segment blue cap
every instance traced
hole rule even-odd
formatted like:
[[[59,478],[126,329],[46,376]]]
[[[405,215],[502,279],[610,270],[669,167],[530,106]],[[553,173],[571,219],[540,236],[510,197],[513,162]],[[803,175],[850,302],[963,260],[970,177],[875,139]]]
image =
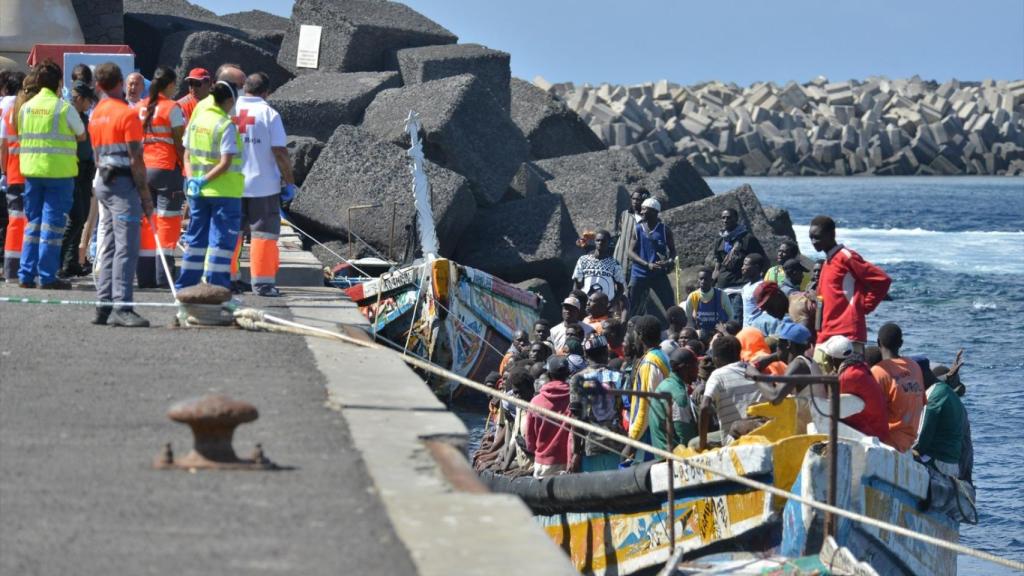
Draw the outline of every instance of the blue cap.
[[[788,321],[784,322],[778,333],[778,338],[799,344],[806,344],[810,342],[811,338],[811,333],[804,325]]]
[[[586,368],[586,362],[581,355],[573,354],[569,354],[566,358],[570,373],[574,374]]]

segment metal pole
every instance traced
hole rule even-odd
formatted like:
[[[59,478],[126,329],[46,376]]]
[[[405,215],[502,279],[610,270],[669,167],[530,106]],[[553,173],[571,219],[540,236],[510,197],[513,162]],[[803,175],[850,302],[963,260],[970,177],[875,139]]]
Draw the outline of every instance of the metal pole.
[[[668,530],[670,543],[670,553],[675,549],[676,539],[674,520],[675,519],[674,508],[674,476],[675,462],[666,459],[666,463],[669,471],[669,479],[667,496],[668,498],[668,518],[669,526]],[[672,401],[670,393],[667,398],[662,400],[665,404],[667,417],[665,422],[667,446],[669,452],[674,452],[675,445],[673,432]]]
[[[348,241],[350,253],[350,259],[355,259],[355,253],[352,241],[352,212],[355,210],[360,210],[378,208],[384,207],[382,203],[376,203],[375,204],[371,204],[350,206],[347,211],[347,221]]]
[[[392,214],[390,230],[388,254],[388,260],[393,261],[394,257],[395,230],[397,214],[397,202],[392,202]]]
[[[830,419],[829,442],[829,485],[827,497],[827,505],[836,506],[837,490],[838,428],[840,404],[840,393],[838,381],[830,386]],[[825,520],[825,534],[835,538],[837,520],[831,511],[826,511]]]

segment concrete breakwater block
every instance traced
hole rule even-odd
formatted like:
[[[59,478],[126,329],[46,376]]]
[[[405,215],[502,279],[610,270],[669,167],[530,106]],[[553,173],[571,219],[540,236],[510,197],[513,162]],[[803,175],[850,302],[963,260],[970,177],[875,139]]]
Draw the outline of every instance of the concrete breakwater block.
[[[399,87],[401,83],[398,72],[367,72],[345,73],[321,72],[298,76],[275,91],[267,101],[280,113],[288,134],[312,137],[322,141],[328,140],[340,124],[359,124],[367,107],[378,93],[385,89]]]
[[[289,136],[286,147],[292,167],[294,177],[296,185],[301,187],[324,147],[325,143],[310,137],[296,136]]]
[[[508,53],[492,49],[476,44],[451,44],[402,49],[396,53],[403,83],[407,85],[411,85],[468,73],[476,76],[491,92],[503,109],[509,110],[510,100],[510,57]]]
[[[261,10],[249,10],[233,13],[225,14],[217,17],[222,21],[229,25],[246,30],[279,31],[283,32],[290,27],[290,20]]]
[[[684,157],[677,157],[668,158],[650,174],[650,178],[663,192],[667,201],[662,204],[663,210],[697,201],[712,196],[712,190],[692,165]]]
[[[415,209],[406,151],[388,142],[380,142],[360,127],[342,125],[337,129],[324,148],[290,209],[299,226],[340,238],[347,238],[349,207],[378,204],[382,206],[354,212],[352,231],[378,250],[387,253],[391,237],[393,206],[396,214],[394,221],[394,250],[399,254],[406,246]],[[474,219],[476,208],[469,182],[463,176],[427,161],[426,172],[432,189],[432,207],[441,253],[450,257],[466,228]]]
[[[627,208],[631,189],[641,184],[647,186],[656,197],[659,192],[649,180],[647,173],[627,150],[607,150],[541,160],[535,163],[536,168],[545,180],[544,185],[548,191],[562,197],[576,233],[605,229],[615,234],[619,232],[616,228],[619,213]]]
[[[740,220],[758,238],[769,257],[773,258],[780,243],[790,235],[778,235],[773,228],[772,223],[758,199],[749,185],[744,185],[734,190],[665,211],[661,215],[662,220],[672,229],[681,267],[685,268],[705,264],[705,259],[714,247],[719,236],[722,211],[726,208],[733,208],[739,212]]]
[[[266,73],[270,79],[272,90],[288,82],[293,76],[289,71],[277,64],[275,54],[269,46],[252,42],[241,36],[224,32],[205,30],[201,31],[185,31],[165,37],[161,50],[160,63],[176,63],[178,78],[184,78],[192,68],[201,67],[207,69],[213,74],[220,65],[226,62],[238,63],[247,74],[259,71]]]
[[[543,159],[603,150],[607,148],[600,139],[583,121],[576,112],[541,89],[522,79],[511,78],[511,106],[510,111],[512,118],[529,142],[531,159]]]
[[[453,257],[462,264],[478,268],[511,282],[519,282],[532,278],[557,278],[568,277],[576,260],[582,251],[575,247],[576,234],[561,196],[552,194],[506,203],[480,211],[467,230]]]
[[[380,92],[367,109],[362,126],[378,138],[406,147],[410,141],[403,125],[410,111],[415,109],[422,121],[424,149],[427,158],[466,177],[472,182],[478,203],[485,206],[495,204],[501,200],[514,176],[528,156],[528,142],[482,81],[470,73]]]
[[[403,48],[456,43],[458,38],[443,27],[404,5],[396,2],[373,0],[297,0],[293,6],[291,23],[278,56],[280,64],[298,74],[311,72],[315,69],[296,68],[296,56],[301,25],[314,25],[322,27],[318,66],[317,70],[347,72],[398,70],[395,52]]]

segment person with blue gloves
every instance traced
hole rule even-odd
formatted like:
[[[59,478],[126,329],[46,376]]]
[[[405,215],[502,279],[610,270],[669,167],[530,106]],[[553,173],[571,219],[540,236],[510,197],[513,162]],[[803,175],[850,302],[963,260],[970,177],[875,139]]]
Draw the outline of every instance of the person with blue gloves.
[[[235,122],[242,139],[244,152],[243,172],[245,179],[245,188],[242,203],[242,226],[250,233],[250,256],[251,290],[257,295],[269,297],[281,296],[276,284],[279,261],[278,241],[281,221],[280,206],[293,200],[296,192],[290,160],[286,150],[287,137],[280,115],[265,100],[271,88],[268,76],[260,71],[247,77],[244,86],[245,94],[237,102]],[[240,237],[232,267],[235,291],[240,292],[246,288],[238,278],[238,257],[242,243]]]
[[[185,134],[184,168],[186,177],[185,190],[191,216],[183,241],[187,244],[176,286],[178,290],[203,282],[231,289],[231,261],[241,225],[241,205],[245,182],[242,170],[243,147],[240,134],[230,116],[237,99],[236,87],[222,79],[216,83],[211,91],[213,105],[204,107],[193,116]]]

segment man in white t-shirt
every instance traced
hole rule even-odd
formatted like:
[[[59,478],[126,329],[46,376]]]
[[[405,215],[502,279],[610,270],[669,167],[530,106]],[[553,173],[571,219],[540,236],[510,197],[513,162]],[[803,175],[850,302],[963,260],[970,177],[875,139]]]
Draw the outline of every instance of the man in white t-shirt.
[[[245,188],[242,207],[242,227],[251,230],[250,265],[252,289],[255,294],[272,297],[281,296],[275,284],[280,259],[277,243],[280,232],[280,207],[282,202],[290,202],[294,197],[296,188],[286,147],[286,134],[280,115],[264,100],[270,90],[270,81],[266,74],[258,72],[247,77],[244,87],[245,95],[239,98],[236,107],[235,123],[242,135],[244,150],[243,173],[245,177]],[[237,257],[233,264],[233,272],[237,273]]]

